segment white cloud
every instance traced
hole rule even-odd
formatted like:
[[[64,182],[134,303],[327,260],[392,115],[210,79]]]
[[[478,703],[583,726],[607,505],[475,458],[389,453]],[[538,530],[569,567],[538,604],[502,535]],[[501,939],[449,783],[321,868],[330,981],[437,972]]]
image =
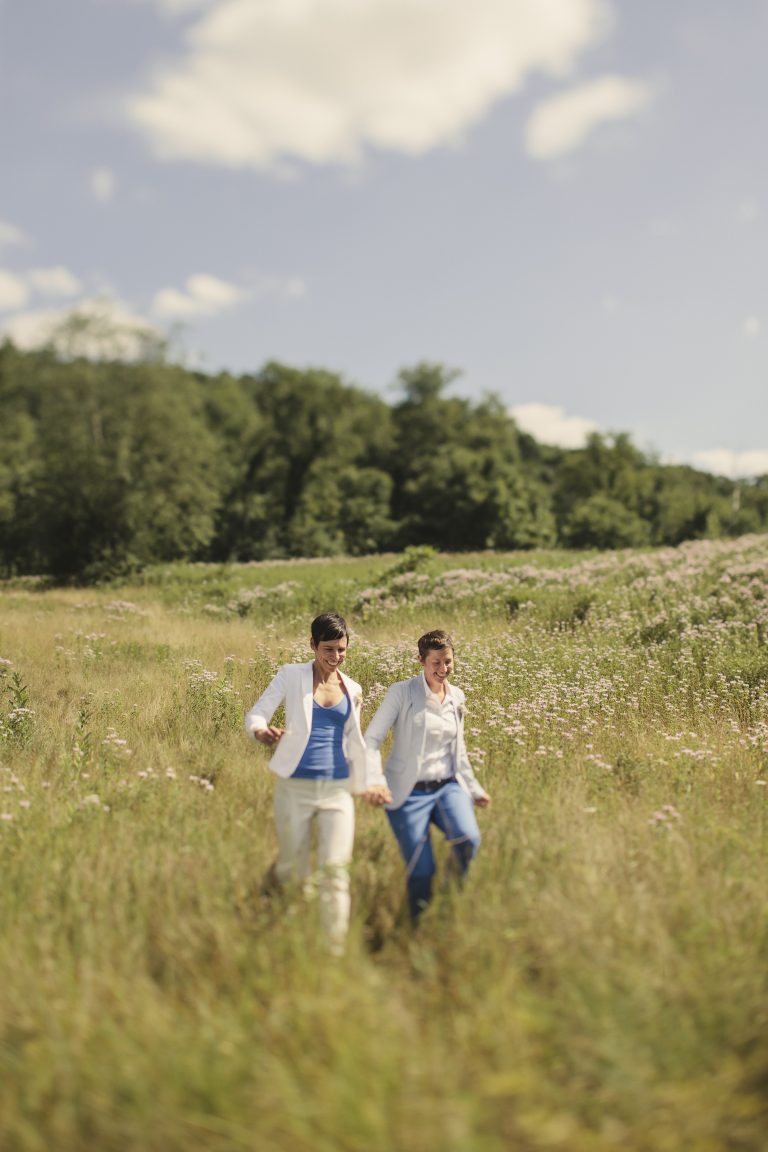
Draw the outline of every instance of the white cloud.
[[[116,187],[116,179],[114,173],[111,169],[104,167],[99,167],[91,171],[89,179],[89,183],[91,194],[97,201],[105,203],[111,201],[114,195]]]
[[[47,268],[33,269],[26,274],[26,281],[41,295],[52,297],[61,297],[74,296],[82,291],[82,284],[69,270],[62,266],[56,266]]]
[[[637,113],[647,106],[652,97],[651,89],[645,84],[614,75],[609,75],[592,80],[543,101],[533,111],[526,127],[526,146],[530,155],[539,160],[551,159],[577,149],[597,126],[605,121],[621,119]]]
[[[38,310],[20,313],[8,320],[3,326],[2,335],[7,336],[22,350],[30,350],[51,344],[61,355],[82,356],[94,359],[134,359],[146,353],[148,346],[160,346],[164,340],[162,333],[120,301],[112,298],[84,298],[75,308]]]
[[[29,296],[29,290],[24,280],[17,275],[6,270],[0,269],[0,311],[11,311],[25,306]]]
[[[49,309],[19,313],[3,324],[2,335],[11,339],[18,348],[25,350],[29,350],[43,346],[49,342],[55,330],[67,316],[67,311],[62,309],[58,310]]]
[[[511,407],[509,411],[520,428],[542,443],[567,448],[580,448],[586,443],[588,435],[599,430],[598,425],[588,419],[576,416],[567,415],[563,407],[538,403],[526,403]]]
[[[691,463],[696,467],[709,472],[734,479],[759,476],[768,474],[768,450],[733,451],[726,449],[713,449],[694,453],[691,458]]]
[[[305,296],[307,289],[306,282],[300,277],[290,277],[282,284],[281,289],[282,293],[287,297],[291,299],[299,299]]]
[[[211,5],[215,0],[159,0],[160,8],[174,15],[190,11],[194,11]]]
[[[307,287],[305,280],[299,276],[277,276],[255,275],[251,277],[251,286],[250,295],[258,299],[263,299],[268,297],[280,299],[297,300],[302,298],[306,295]]]
[[[752,338],[758,336],[762,329],[762,324],[760,319],[753,314],[744,318],[742,325],[742,331],[745,336]]]
[[[235,285],[206,274],[199,274],[188,277],[185,284],[186,291],[170,288],[163,289],[154,296],[153,309],[156,314],[165,317],[212,316],[234,305],[244,298],[245,293]]]
[[[415,155],[456,141],[498,101],[519,89],[532,73],[566,76],[582,52],[607,34],[612,10],[608,0],[473,0],[315,0],[216,0],[188,30],[186,58],[159,70],[149,88],[128,100],[126,114],[147,136],[159,157],[233,166],[278,167],[290,158],[312,163],[356,163],[367,146]]]
[[[21,229],[6,221],[0,220],[0,251],[5,247],[17,245],[23,245],[28,243],[28,239]]]
[[[160,8],[160,10],[171,15],[176,15],[199,10],[216,2],[216,0],[93,0],[97,5],[110,5],[122,4],[126,6],[134,6],[152,4]]]

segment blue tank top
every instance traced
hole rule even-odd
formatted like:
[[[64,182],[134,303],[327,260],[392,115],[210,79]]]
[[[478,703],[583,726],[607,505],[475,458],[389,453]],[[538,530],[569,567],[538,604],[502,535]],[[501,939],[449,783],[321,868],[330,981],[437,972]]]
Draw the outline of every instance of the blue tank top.
[[[310,779],[344,779],[349,777],[349,769],[343,750],[343,731],[351,707],[349,697],[345,695],[338,703],[330,707],[323,707],[313,700],[312,723],[309,740],[298,766],[292,774],[292,778]]]

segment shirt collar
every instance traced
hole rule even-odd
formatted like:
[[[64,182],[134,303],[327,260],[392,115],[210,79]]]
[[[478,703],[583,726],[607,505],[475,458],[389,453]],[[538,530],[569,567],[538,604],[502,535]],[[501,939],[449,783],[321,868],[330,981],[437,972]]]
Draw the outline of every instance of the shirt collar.
[[[421,676],[425,692],[426,700],[433,699],[438,705],[442,707],[448,698],[452,698],[452,692],[450,683],[447,681],[445,682],[446,694],[446,698],[442,700],[433,692],[428,683],[424,671],[422,671]]]

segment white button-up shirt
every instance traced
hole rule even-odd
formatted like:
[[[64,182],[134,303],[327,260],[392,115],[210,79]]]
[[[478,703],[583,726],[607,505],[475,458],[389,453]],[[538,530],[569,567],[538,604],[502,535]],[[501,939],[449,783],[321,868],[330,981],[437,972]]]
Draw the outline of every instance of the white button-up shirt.
[[[455,751],[458,732],[458,720],[455,703],[449,683],[445,684],[445,696],[442,701],[429,687],[424,672],[422,676],[426,697],[426,731],[424,749],[424,757],[418,773],[418,781],[423,782],[438,780],[453,776],[455,772]]]

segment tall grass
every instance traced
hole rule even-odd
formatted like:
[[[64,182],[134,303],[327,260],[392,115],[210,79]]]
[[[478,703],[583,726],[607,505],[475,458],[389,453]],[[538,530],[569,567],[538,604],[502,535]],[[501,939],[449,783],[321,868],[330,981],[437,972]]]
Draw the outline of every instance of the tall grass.
[[[768,902],[766,894],[768,755],[768,538],[655,551],[589,555],[435,556],[426,551],[362,561],[157,569],[136,585],[81,591],[8,584],[0,603],[0,1148],[15,1152],[250,1150],[262,1152],[502,1152],[535,1150],[661,1152],[763,1152],[768,1128]],[[347,667],[364,684],[368,717],[389,682],[415,672],[414,639],[429,627],[448,626],[457,638],[457,681],[467,690],[469,752],[494,804],[480,815],[484,844],[465,889],[438,898],[415,937],[404,920],[401,864],[382,813],[359,807],[353,882],[353,928],[346,957],[331,959],[321,947],[313,906],[261,894],[261,880],[275,853],[266,755],[244,738],[241,717],[281,660],[309,659],[306,634],[312,614],[333,607],[344,611],[355,629]]]

